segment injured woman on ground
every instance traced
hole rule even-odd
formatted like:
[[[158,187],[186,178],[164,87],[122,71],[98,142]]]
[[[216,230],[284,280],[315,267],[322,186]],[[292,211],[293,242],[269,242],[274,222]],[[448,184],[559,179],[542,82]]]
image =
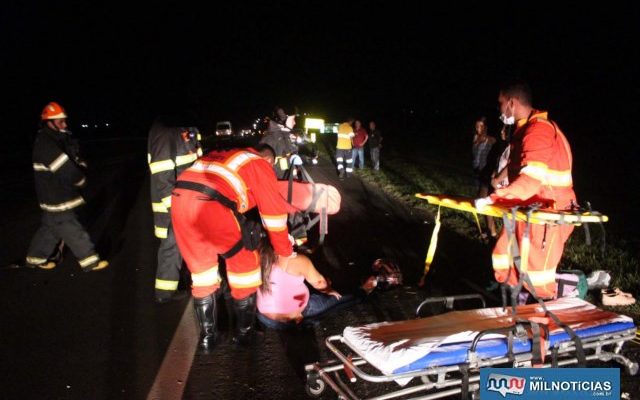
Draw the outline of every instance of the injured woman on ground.
[[[307,256],[294,254],[289,258],[287,263],[279,263],[285,267],[277,266],[273,250],[269,244],[263,241],[260,252],[263,282],[257,294],[258,319],[267,327],[274,329],[283,329],[294,327],[301,322],[319,317],[333,311],[358,303],[376,287],[377,279],[374,275],[367,279],[355,294],[348,294],[342,295],[332,288],[330,280],[324,277],[314,266],[311,260]],[[315,289],[312,293],[306,285],[305,281]]]

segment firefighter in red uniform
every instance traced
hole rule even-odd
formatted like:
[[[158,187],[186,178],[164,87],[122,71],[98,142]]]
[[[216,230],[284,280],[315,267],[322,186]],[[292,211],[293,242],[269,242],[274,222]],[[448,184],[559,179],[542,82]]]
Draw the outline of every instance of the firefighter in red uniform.
[[[287,226],[287,213],[296,211],[286,201],[279,192],[273,166],[275,155],[270,147],[264,146],[257,150],[248,148],[209,152],[179,176],[172,198],[171,218],[179,248],[191,273],[195,312],[200,324],[201,347],[209,348],[214,344],[217,333],[217,304],[216,295],[221,283],[218,267],[218,256],[223,257],[226,261],[227,280],[230,287],[236,319],[236,333],[234,340],[242,345],[251,339],[256,311],[255,294],[262,281],[257,246],[259,236],[243,214],[257,206],[262,223],[278,257],[278,263],[285,268],[289,258],[294,256]]]
[[[576,197],[573,188],[571,171],[572,163],[572,155],[568,141],[557,125],[548,119],[547,112],[539,111],[532,107],[531,92],[527,84],[522,82],[514,82],[503,87],[499,94],[498,100],[503,122],[517,125],[511,143],[510,159],[508,166],[509,184],[505,187],[498,189],[490,196],[476,200],[476,207],[481,208],[486,204],[521,205],[541,204],[543,208],[559,210],[570,210],[576,205]],[[517,222],[515,226],[515,234],[521,258],[520,265],[522,272],[527,274],[538,298],[549,299],[556,296],[555,272],[562,255],[565,242],[573,231],[573,226],[568,224],[552,225],[529,224],[530,233],[528,239],[526,233],[527,222]],[[492,260],[496,280],[512,287],[518,284],[519,276],[513,265],[513,254],[509,254],[509,236],[507,229],[503,229],[493,251]],[[525,283],[525,288],[532,292],[531,288]]]

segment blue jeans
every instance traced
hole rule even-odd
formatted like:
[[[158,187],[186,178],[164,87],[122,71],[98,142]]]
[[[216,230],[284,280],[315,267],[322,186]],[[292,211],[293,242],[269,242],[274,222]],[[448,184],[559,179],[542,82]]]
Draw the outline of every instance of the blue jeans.
[[[380,148],[378,147],[372,147],[370,150],[371,160],[374,170],[379,170],[380,166]]]
[[[330,312],[346,308],[361,301],[362,297],[350,294],[343,295],[340,299],[330,295],[315,293],[311,293],[308,303],[302,313],[304,318],[303,323],[313,323],[315,319],[325,315]],[[284,322],[273,320],[259,313],[257,314],[258,320],[268,328],[279,330],[296,327],[295,321]]]
[[[352,151],[352,156],[354,168],[357,164],[360,169],[364,168],[364,149],[365,148],[362,147],[358,148],[353,148]]]

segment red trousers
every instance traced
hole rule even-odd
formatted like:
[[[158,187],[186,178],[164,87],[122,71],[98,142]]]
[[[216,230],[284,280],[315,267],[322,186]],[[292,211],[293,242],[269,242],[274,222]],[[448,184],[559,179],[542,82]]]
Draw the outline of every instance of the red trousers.
[[[240,228],[232,211],[216,201],[204,200],[204,195],[198,192],[182,189],[176,189],[172,198],[171,214],[173,227],[180,252],[183,257],[192,276],[192,293],[194,297],[201,298],[214,293],[220,286],[220,278],[218,270],[218,255],[230,250],[241,238]],[[232,297],[236,299],[241,299],[253,294],[262,283],[258,252],[242,249],[232,257],[226,259],[227,277]]]
[[[524,238],[526,222],[517,222],[515,228],[515,238],[517,242],[520,256],[525,258],[528,252],[526,263],[521,257],[521,265],[531,280],[537,296],[545,299],[555,297],[557,288],[555,278],[556,268],[561,258],[565,243],[574,229],[573,225],[530,225],[530,234],[528,242]],[[519,276],[514,265],[510,263],[509,252],[509,237],[506,227],[502,232],[494,248],[492,256],[493,267],[496,280],[501,283],[507,283],[512,286],[518,284]],[[525,286],[531,293],[531,288]]]

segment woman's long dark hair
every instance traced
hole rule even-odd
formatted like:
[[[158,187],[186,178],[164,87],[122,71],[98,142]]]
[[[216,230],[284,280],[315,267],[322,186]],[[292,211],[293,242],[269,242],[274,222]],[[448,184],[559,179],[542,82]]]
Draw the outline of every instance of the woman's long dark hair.
[[[260,243],[258,250],[258,253],[260,258],[260,262],[262,278],[262,283],[260,289],[262,292],[269,293],[271,292],[270,285],[270,277],[273,264],[276,262],[276,255],[272,246],[267,238],[263,238]]]

